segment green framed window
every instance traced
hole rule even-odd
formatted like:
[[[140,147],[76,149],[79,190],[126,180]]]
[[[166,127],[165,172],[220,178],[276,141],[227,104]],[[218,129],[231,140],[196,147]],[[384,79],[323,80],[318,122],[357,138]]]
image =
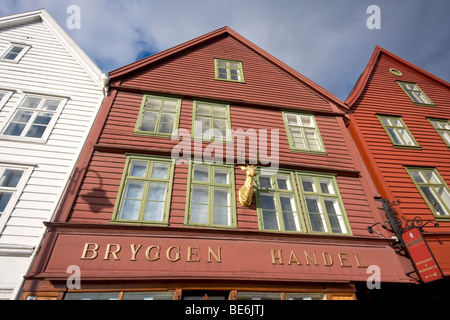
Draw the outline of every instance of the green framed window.
[[[425,168],[405,167],[408,173],[427,204],[435,216],[436,217],[450,219],[450,191],[448,186],[439,173],[437,169],[433,168]]]
[[[303,206],[310,232],[315,233],[351,234],[351,232],[343,204],[336,181],[334,176],[314,174],[304,173],[297,173]]]
[[[117,222],[146,223],[159,223],[166,224],[168,220],[172,187],[172,181],[174,165],[171,159],[159,158],[153,158],[132,155],[127,157],[124,173],[116,202],[115,211],[112,221]]]
[[[231,141],[231,135],[230,105],[228,105],[204,102],[194,101],[193,118],[193,137],[207,141]]]
[[[395,147],[404,148],[421,149],[420,145],[416,141],[404,122],[401,117],[397,116],[383,115],[377,115],[378,118],[389,137]]]
[[[241,61],[221,59],[214,59],[215,69],[215,79],[220,80],[232,81],[237,82],[244,82],[243,70]]]
[[[304,232],[305,228],[299,216],[299,205],[295,182],[294,173],[280,172],[270,175],[266,174],[257,176],[256,183],[257,187],[255,195],[259,220],[260,230]]]
[[[325,152],[325,148],[321,138],[320,133],[314,116],[315,115],[289,112],[282,112],[285,126],[291,150],[298,151],[305,151],[323,153]]]
[[[186,215],[185,222],[187,225],[216,227],[236,227],[236,202],[234,180],[234,170],[233,166],[223,165],[208,165],[191,163],[189,168],[188,189],[186,204]]]
[[[441,137],[446,144],[446,145],[450,147],[450,122],[449,120],[439,119],[428,118],[429,121]]]
[[[171,136],[177,134],[180,112],[181,100],[172,98],[149,95],[144,95],[134,133],[139,134],[163,136]]]
[[[431,100],[419,87],[416,83],[405,82],[397,81],[399,85],[413,102],[416,104],[421,105],[434,105],[434,104]]]

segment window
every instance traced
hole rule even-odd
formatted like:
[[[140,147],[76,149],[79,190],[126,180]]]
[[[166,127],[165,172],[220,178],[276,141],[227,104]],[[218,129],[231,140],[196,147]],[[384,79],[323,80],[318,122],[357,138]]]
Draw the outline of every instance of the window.
[[[414,83],[404,82],[396,81],[414,103],[416,104],[425,105],[434,105],[433,103],[419,87],[418,85]]]
[[[230,109],[229,105],[215,104],[195,101],[194,104],[193,130],[195,138],[200,138],[203,140],[216,141],[225,140],[229,141],[231,138],[231,132]]]
[[[74,292],[66,293],[63,300],[173,300],[174,295],[174,291],[168,291],[154,292],[151,291],[147,292]]]
[[[134,133],[167,136],[176,135],[178,127],[180,111],[181,100],[177,99],[145,95],[141,107]]]
[[[12,93],[13,92],[9,91],[0,90],[0,110],[1,110],[12,94]]]
[[[411,177],[420,193],[435,216],[443,218],[450,218],[450,193],[448,185],[446,183],[435,168],[417,168],[407,167],[406,169]]]
[[[421,149],[421,148],[401,118],[402,117],[394,116],[378,115],[379,120],[387,133],[390,139],[395,147],[406,148],[412,148]]]
[[[35,139],[45,139],[49,135],[52,128],[57,119],[57,113],[61,111],[61,106],[65,103],[66,99],[50,98],[27,95],[13,113],[9,120],[4,127],[2,132],[2,136],[17,137]]]
[[[304,151],[321,152],[326,152],[322,141],[320,135],[315,119],[314,115],[306,114],[300,114],[288,112],[283,112],[283,116],[290,146],[292,150]]]
[[[258,187],[256,195],[257,207],[259,212],[260,222],[260,229],[264,230],[287,231],[303,231],[304,228],[301,225],[299,220],[298,201],[293,180],[293,174],[278,173],[271,175],[258,175],[257,182]]]
[[[303,173],[297,173],[302,198],[303,206],[309,226],[311,232],[329,233],[338,234],[349,234],[350,232],[347,221],[343,204],[338,189],[337,184],[334,177],[314,175]]]
[[[173,169],[173,162],[169,159],[152,158],[137,156],[129,156],[125,168],[124,176],[122,179],[121,188],[118,195],[113,221],[120,222],[161,223],[167,223],[171,196]]]
[[[448,120],[438,119],[434,119],[428,118],[429,121],[447,145],[448,146],[450,147],[450,121]]]
[[[235,205],[236,201],[234,183],[234,171],[232,166],[191,164],[189,176],[189,191],[187,195],[186,207],[186,224],[216,227],[233,227],[236,225],[235,212]]]
[[[31,47],[27,45],[16,44],[12,44],[1,57],[0,60],[12,62],[16,62],[17,63],[24,55],[28,50]]]
[[[215,78],[220,80],[224,80],[240,82],[244,82],[243,71],[242,66],[242,62],[238,61],[219,59],[215,59]]]
[[[12,165],[0,164],[0,217],[4,216],[11,212],[17,200],[21,193],[28,178],[31,173],[31,169],[28,167],[18,166]]]

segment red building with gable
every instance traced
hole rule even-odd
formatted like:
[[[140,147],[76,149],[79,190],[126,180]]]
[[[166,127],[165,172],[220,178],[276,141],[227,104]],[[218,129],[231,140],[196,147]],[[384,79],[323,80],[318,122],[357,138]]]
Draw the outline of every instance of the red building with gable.
[[[374,198],[377,192],[346,127],[347,105],[229,28],[225,27],[114,71],[110,73],[109,95],[105,100],[64,200],[54,220],[47,224],[48,232],[32,272],[26,276],[23,299],[287,299],[354,299],[367,293],[368,266],[376,265],[381,271],[379,280],[385,285],[409,286],[415,281],[405,274],[413,270],[409,260],[395,253],[390,232],[369,233],[367,227],[384,220],[384,213]],[[80,271],[77,285],[74,269]]]
[[[405,232],[412,228],[421,228],[422,234],[437,262],[440,269],[428,264],[435,271],[428,275],[421,276],[425,283],[431,275],[436,279],[442,278],[441,270],[447,280],[450,275],[450,191],[448,186],[450,182],[450,84],[384,49],[377,46],[368,64],[354,88],[345,102],[349,107],[350,131],[356,142],[374,181],[382,197],[396,204],[390,208],[398,225],[395,229]],[[432,285],[438,287],[448,285],[446,280],[439,280]],[[445,289],[440,293],[445,295]]]

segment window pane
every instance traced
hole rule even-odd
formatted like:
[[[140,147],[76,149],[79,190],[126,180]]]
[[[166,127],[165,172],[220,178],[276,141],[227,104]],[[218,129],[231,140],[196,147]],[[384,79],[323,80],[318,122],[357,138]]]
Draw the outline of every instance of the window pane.
[[[221,225],[228,226],[231,224],[230,217],[230,207],[214,206],[214,216],[213,223],[216,225]]]
[[[263,217],[263,221],[264,229],[269,230],[279,230],[279,228],[276,210],[275,204],[275,200],[273,196],[274,195],[265,194],[261,194],[261,202]]]
[[[16,187],[22,176],[23,172],[23,170],[5,169],[4,173],[3,174],[0,179],[0,186],[5,187],[12,187],[12,188]]]
[[[156,112],[145,111],[143,115],[143,117],[140,130],[145,131],[154,132],[155,130],[158,113]]]
[[[334,190],[333,189],[331,180],[320,180],[320,182],[321,192],[327,194],[334,194]]]
[[[8,203],[11,198],[13,194],[13,192],[8,192],[0,191],[0,214],[4,212]]]
[[[230,204],[230,202],[229,195],[230,197],[229,190],[230,189],[221,188],[214,188],[214,205],[227,206],[231,205]]]
[[[314,179],[312,178],[302,178],[302,180],[303,190],[307,192],[316,192],[315,188]]]
[[[324,294],[320,293],[285,293],[285,299],[288,300],[323,300],[324,298]]]
[[[33,122],[33,124],[48,125],[52,118],[53,114],[51,113],[45,113],[39,112],[35,118]]]
[[[193,203],[204,204],[209,204],[209,187],[198,186],[194,186],[193,188],[192,197],[192,201]]]
[[[123,296],[123,300],[173,300],[174,293],[172,292],[125,292]]]
[[[410,172],[412,175],[414,180],[419,183],[423,183],[426,182],[424,178],[422,176],[420,172],[421,171],[415,170],[410,170]]]
[[[238,300],[281,300],[281,294],[279,293],[273,293],[253,292],[244,292],[238,291],[238,292],[237,296]]]
[[[162,113],[159,127],[158,132],[161,133],[172,133],[174,125],[175,119],[175,114]]]
[[[342,228],[343,226],[343,222],[338,215],[339,214],[340,214],[336,199],[324,199],[325,206],[333,233],[344,233],[346,228]],[[342,227],[341,225],[342,222]]]
[[[286,115],[286,119],[288,124],[299,125],[297,115],[287,114]]]
[[[433,171],[423,171],[423,173],[426,177],[430,183],[434,183],[434,184],[438,183],[439,184],[441,183],[439,179]]]
[[[196,111],[197,115],[205,115],[209,116],[210,114],[210,107],[209,105],[197,104],[197,106]]]
[[[320,208],[319,200],[318,198],[306,197],[306,201],[307,207],[309,214],[311,225],[313,231],[321,232],[325,232],[327,231],[323,219]]]
[[[287,176],[283,176],[277,175],[277,178],[278,188],[282,190],[291,190],[289,179],[289,177]]]
[[[146,173],[147,166],[147,162],[139,161],[133,161],[131,166],[130,175],[130,176],[139,177],[145,177]]]
[[[309,148],[310,150],[314,150],[315,151],[320,150],[320,146],[319,141],[316,135],[316,133],[314,129],[305,129],[305,135],[308,142]]]
[[[42,107],[42,109],[52,111],[56,111],[60,103],[60,100],[52,99],[45,99],[45,101]]]
[[[168,178],[168,174],[169,164],[167,163],[159,163],[155,162],[153,165],[152,178],[161,179],[166,179]]]
[[[430,203],[431,205],[438,215],[447,215],[449,214],[444,208],[439,201],[438,197],[436,196],[431,187],[427,186],[422,186],[421,189]]]
[[[192,223],[196,223],[207,224],[209,221],[209,207],[208,205],[196,204],[192,204],[191,209],[191,217],[190,222]]]
[[[208,182],[209,180],[209,168],[204,166],[195,166],[194,169],[194,180],[197,181],[204,182]]]
[[[404,129],[399,129],[399,133],[400,135],[403,139],[407,145],[414,145],[414,143],[407,131]]]
[[[18,123],[12,123],[14,122],[10,123],[4,133],[6,135],[16,136],[20,136],[26,124]]]
[[[271,181],[271,177],[269,176],[259,176],[259,186],[262,188],[272,188]]]
[[[159,110],[160,108],[161,100],[159,99],[151,98],[147,98],[147,99],[146,103],[145,108],[155,110]]]
[[[165,111],[172,112],[176,112],[177,110],[177,102],[175,101],[164,101],[164,102],[163,110]]]
[[[283,219],[285,230],[290,231],[299,231],[298,223],[295,211],[294,210],[294,201],[293,196],[289,195],[282,195],[281,197],[280,195],[280,200],[283,217]]]
[[[39,104],[41,100],[41,98],[31,97],[26,97],[22,103],[20,107],[23,108],[25,108],[36,109]]]
[[[450,195],[446,188],[444,187],[434,187],[435,191],[438,195],[447,208],[450,208]],[[442,213],[448,215],[450,214],[450,213],[446,211]]]
[[[309,116],[300,116],[301,121],[302,125],[302,126],[307,127],[314,127],[314,124],[311,117]]]
[[[120,219],[134,220],[138,220],[144,182],[128,181],[126,187],[122,209],[120,213]]]
[[[228,184],[229,183],[228,178],[229,169],[221,169],[215,168],[214,171],[214,183],[224,184]]]
[[[46,126],[33,125],[32,124],[25,135],[27,137],[37,138],[41,138],[45,132]]]
[[[226,108],[224,107],[220,107],[214,106],[213,109],[213,116],[216,117],[220,117],[225,118],[227,116],[226,112]]]
[[[388,128],[388,131],[390,135],[394,141],[395,144],[403,145],[404,144],[400,137],[395,129],[391,128]]]
[[[164,202],[147,202],[147,205],[145,211],[144,220],[147,221],[162,221],[164,209]]]
[[[109,292],[105,292],[103,293],[67,293],[64,298],[64,300],[118,300],[119,298],[119,292],[107,293]]]
[[[165,198],[166,186],[168,185],[165,183],[155,183],[151,182],[149,187],[148,198],[147,200],[154,201],[160,201],[164,202]]]

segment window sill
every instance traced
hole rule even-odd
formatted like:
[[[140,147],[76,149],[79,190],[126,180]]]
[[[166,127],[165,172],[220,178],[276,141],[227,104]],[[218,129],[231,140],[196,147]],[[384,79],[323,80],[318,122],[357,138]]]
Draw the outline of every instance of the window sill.
[[[199,228],[210,229],[214,230],[219,229],[231,230],[233,229],[237,230],[239,228],[236,226],[213,226],[202,224],[185,223],[184,226],[185,227]]]
[[[215,80],[230,82],[239,83],[247,83],[243,80],[233,80],[218,78],[216,76]]]
[[[142,221],[122,220],[110,220],[111,225],[112,224],[119,225],[126,225],[143,226],[147,227],[154,226],[167,226],[170,224],[167,222],[148,222]]]
[[[174,134],[156,133],[140,131],[133,131],[133,135],[147,136],[154,137],[164,137],[172,139],[178,139],[178,135]]]
[[[421,103],[413,102],[414,105],[419,106],[435,107],[437,107],[437,105],[435,104],[431,104]]]
[[[394,145],[394,148],[397,149],[401,149],[418,150],[422,150],[424,149],[420,146],[410,146],[398,145]]]
[[[305,153],[321,155],[328,155],[328,152],[324,151],[313,151],[301,149],[292,148],[292,146],[289,150],[292,152],[301,153]]]
[[[28,142],[39,144],[46,144],[48,139],[34,138],[20,137],[14,136],[0,135],[0,140],[5,140],[21,142]]]

